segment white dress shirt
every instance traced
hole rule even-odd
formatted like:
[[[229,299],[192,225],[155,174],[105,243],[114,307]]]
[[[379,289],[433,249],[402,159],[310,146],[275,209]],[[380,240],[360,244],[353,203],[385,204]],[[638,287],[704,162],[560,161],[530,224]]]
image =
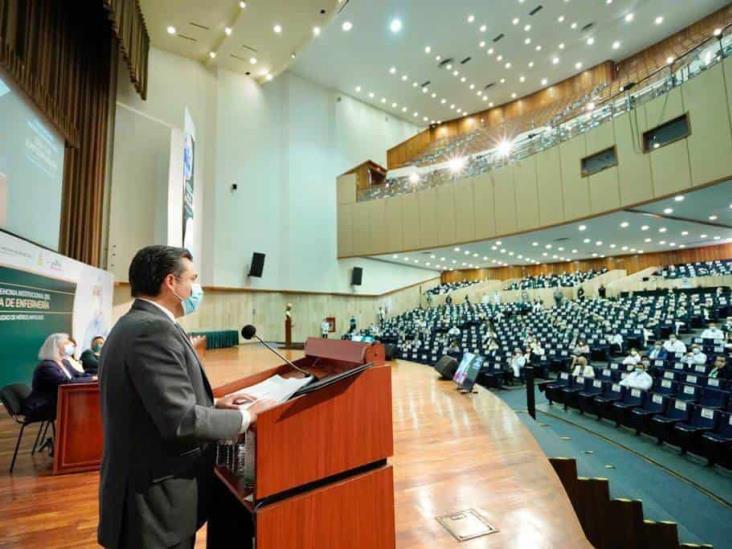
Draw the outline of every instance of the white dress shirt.
[[[682,354],[686,352],[686,345],[682,341],[678,340],[674,341],[669,340],[664,343],[664,348],[669,352],[677,353]]]
[[[642,370],[635,370],[629,374],[619,382],[619,385],[634,389],[649,390],[653,383],[653,378],[646,372]]]
[[[239,407],[239,411],[242,417],[242,421],[239,432],[244,433],[248,428],[251,422],[251,415],[245,408],[248,404]],[[154,301],[140,298],[139,299],[155,306],[165,313],[166,315],[173,323],[178,324],[173,313],[170,310]]]
[[[707,328],[701,333],[701,338],[706,339],[723,339],[724,335],[722,331],[718,328]]]

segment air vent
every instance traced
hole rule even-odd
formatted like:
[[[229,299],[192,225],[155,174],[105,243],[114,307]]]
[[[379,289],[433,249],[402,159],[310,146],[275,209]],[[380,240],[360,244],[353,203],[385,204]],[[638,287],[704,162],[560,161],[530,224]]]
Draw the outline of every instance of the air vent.
[[[206,30],[210,30],[210,27],[194,22],[189,22],[190,25],[196,27],[200,29]]]
[[[234,54],[230,54],[231,57],[241,61],[244,62],[248,62],[247,60]]]
[[[248,45],[244,44],[240,45],[243,49],[248,50],[252,52],[257,53],[258,51],[257,49]]]
[[[543,9],[543,7],[542,5],[538,5],[537,7],[532,10],[529,14],[531,16],[535,15],[537,13]]]
[[[562,237],[560,238],[554,239],[553,242],[561,242],[568,241],[569,239],[569,237]]]
[[[443,67],[448,64],[452,63],[454,59],[452,58],[447,58],[440,62],[438,66],[441,67]]]
[[[179,32],[176,36],[182,39],[183,39],[195,42],[197,41],[197,39],[180,33]]]
[[[581,28],[581,32],[583,32],[588,31],[594,27],[595,23],[593,22],[591,22]]]
[[[461,61],[460,64],[463,65],[470,61],[473,58],[469,57],[467,57]]]
[[[495,82],[492,82],[484,86],[484,89],[488,89],[494,86],[495,84]]]
[[[498,35],[492,40],[495,44],[496,43],[502,39],[505,35],[506,34],[502,33]]]
[[[420,87],[424,88],[425,87],[429,86],[431,83],[432,82],[428,80],[423,83],[422,83]]]

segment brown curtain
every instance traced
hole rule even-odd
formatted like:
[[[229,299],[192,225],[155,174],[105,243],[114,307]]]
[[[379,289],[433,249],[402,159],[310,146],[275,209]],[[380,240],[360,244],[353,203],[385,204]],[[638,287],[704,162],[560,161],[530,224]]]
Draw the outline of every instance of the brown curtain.
[[[59,249],[62,254],[99,267],[101,255],[103,204],[109,114],[117,88],[111,84],[116,76],[116,51],[112,49],[119,47],[128,64],[133,82],[141,94],[145,93],[149,39],[136,0],[0,0],[0,66],[58,129],[66,140],[63,199]],[[121,33],[118,40],[114,33]]]

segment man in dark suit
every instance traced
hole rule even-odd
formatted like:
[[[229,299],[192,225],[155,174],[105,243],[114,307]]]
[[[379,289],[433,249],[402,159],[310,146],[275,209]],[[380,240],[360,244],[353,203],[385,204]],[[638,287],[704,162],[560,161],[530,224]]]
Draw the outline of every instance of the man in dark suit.
[[[215,407],[209,382],[188,336],[175,319],[195,311],[203,296],[191,255],[186,249],[151,245],[138,251],[129,268],[130,293],[136,298],[129,312],[120,319],[110,333],[102,351],[99,370],[104,436],[104,444],[99,497],[100,504],[99,543],[108,548],[193,548],[197,529],[206,521],[215,455],[215,440],[233,439],[246,430],[267,403],[255,403],[245,411],[234,398],[218,400]]]
[[[96,375],[98,372],[99,358],[104,341],[104,337],[100,336],[97,336],[92,339],[90,349],[85,350],[81,355],[80,359],[85,372],[89,374]]]

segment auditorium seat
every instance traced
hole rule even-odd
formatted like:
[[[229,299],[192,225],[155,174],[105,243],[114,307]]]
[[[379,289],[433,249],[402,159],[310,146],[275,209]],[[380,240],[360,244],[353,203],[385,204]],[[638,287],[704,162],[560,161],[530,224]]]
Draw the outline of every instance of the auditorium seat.
[[[646,429],[644,432],[657,438],[659,444],[668,440],[673,428],[677,423],[688,422],[693,407],[691,403],[685,400],[677,399],[670,399],[668,404],[664,413],[653,415],[646,424]]]
[[[627,423],[626,417],[632,409],[642,406],[644,401],[649,398],[650,393],[635,388],[631,389],[626,388],[620,397],[613,401],[609,402],[609,406],[605,408],[603,416],[615,421],[616,426]]]
[[[579,409],[582,414],[586,412],[591,413],[595,411],[596,409],[594,405],[596,397],[607,394],[612,385],[612,382],[604,382],[598,379],[593,379],[590,384],[589,388],[581,391],[577,394],[576,401]]]
[[[677,442],[681,449],[682,453],[686,453],[690,449],[696,453],[700,453],[698,448],[701,434],[713,431],[716,426],[720,416],[719,410],[712,409],[701,406],[696,406],[692,412],[689,421],[682,421],[674,425],[674,431]]]
[[[644,400],[640,406],[630,409],[630,413],[623,416],[627,421],[626,425],[634,429],[638,435],[645,430],[650,418],[657,414],[663,414],[666,410],[672,398],[658,394],[654,394]]]
[[[710,464],[718,463],[727,467],[732,466],[732,415],[728,412],[720,412],[716,428],[712,431],[703,433],[700,440],[703,454],[708,460]]]

